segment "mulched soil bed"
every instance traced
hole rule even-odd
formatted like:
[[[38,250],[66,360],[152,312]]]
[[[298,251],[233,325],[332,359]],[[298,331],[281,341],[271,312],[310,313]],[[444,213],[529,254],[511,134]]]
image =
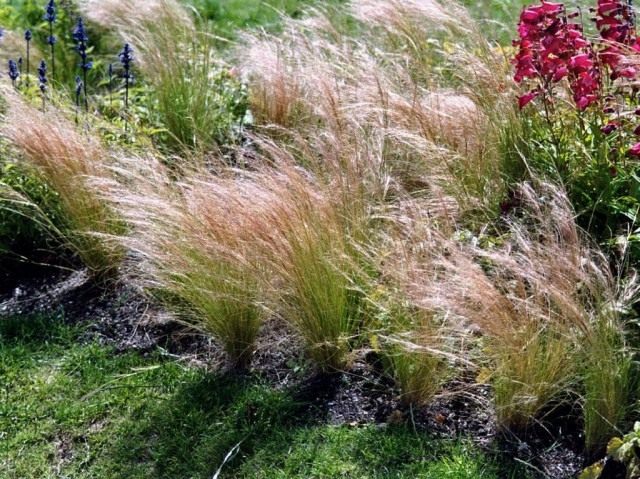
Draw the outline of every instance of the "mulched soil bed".
[[[296,398],[312,405],[316,420],[338,425],[376,424],[380,427],[399,422],[406,422],[417,431],[445,438],[467,437],[492,454],[527,463],[543,477],[562,479],[576,477],[583,465],[578,425],[572,422],[571,411],[559,411],[543,425],[519,436],[502,434],[497,428],[489,386],[475,384],[471,375],[448,385],[446,394],[424,407],[410,408],[401,403],[390,379],[383,372],[376,353],[364,351],[355,356],[348,371],[329,375],[314,374],[312,366],[305,362],[300,342],[282,321],[272,319],[263,326],[250,374],[257,376],[275,387],[292,391]],[[118,351],[136,350],[143,354],[161,348],[162,353],[179,360],[215,371],[225,368],[223,352],[215,341],[177,322],[173,316],[124,281],[105,289],[92,285],[84,271],[68,272],[50,271],[19,280],[9,287],[6,281],[0,285],[0,318],[18,315],[61,313],[64,321],[85,326],[84,340],[113,346]]]

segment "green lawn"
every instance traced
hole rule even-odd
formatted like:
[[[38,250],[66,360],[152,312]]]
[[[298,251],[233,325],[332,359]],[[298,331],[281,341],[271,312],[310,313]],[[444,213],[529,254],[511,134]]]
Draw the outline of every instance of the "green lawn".
[[[310,417],[306,404],[295,403],[291,392],[277,391],[255,378],[223,377],[181,363],[154,353],[144,355],[134,352],[119,354],[107,347],[78,342],[79,329],[63,325],[61,318],[17,318],[0,320],[0,449],[0,477],[8,479],[79,478],[129,479],[148,478],[211,478],[231,450],[239,443],[239,452],[222,468],[221,478],[413,478],[496,479],[526,477],[521,471],[510,471],[466,442],[435,441],[424,435],[415,434],[411,427],[339,427],[322,424]]]

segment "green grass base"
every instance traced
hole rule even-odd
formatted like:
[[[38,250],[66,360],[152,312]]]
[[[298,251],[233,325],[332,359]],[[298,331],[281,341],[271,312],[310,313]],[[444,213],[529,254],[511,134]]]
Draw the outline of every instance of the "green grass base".
[[[143,354],[132,352],[120,354],[96,343],[84,344],[78,341],[80,329],[64,325],[61,318],[25,318],[0,319],[0,477],[8,479],[51,478],[165,479],[211,478],[236,444],[240,443],[239,452],[223,468],[219,478],[263,478],[267,479],[314,478],[434,478],[471,479],[524,478],[524,472],[506,468],[465,441],[435,440],[404,426],[380,427],[375,425],[358,427],[324,425],[310,419],[308,405],[295,402],[289,391],[277,391],[255,378],[218,376],[155,353]]]

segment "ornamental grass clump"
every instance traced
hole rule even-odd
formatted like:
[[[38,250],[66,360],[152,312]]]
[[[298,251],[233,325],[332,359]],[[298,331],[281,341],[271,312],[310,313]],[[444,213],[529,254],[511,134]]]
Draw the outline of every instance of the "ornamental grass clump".
[[[82,262],[96,279],[107,279],[115,273],[123,256],[122,250],[110,242],[108,237],[122,231],[120,222],[115,214],[100,198],[89,182],[89,178],[105,176],[109,155],[95,139],[80,134],[62,115],[49,111],[46,115],[28,106],[14,95],[10,97],[10,104],[2,134],[22,153],[21,162],[43,181],[58,195],[63,224],[55,225],[57,235]]]
[[[255,203],[256,198],[245,191],[245,180],[236,177],[233,171],[227,171],[216,176],[204,171],[197,171],[185,176],[180,183],[175,183],[164,166],[152,158],[136,158],[122,161],[118,174],[126,179],[127,186],[112,181],[103,188],[107,192],[107,198],[121,214],[131,229],[129,234],[120,239],[138,260],[132,265],[131,274],[146,290],[160,299],[185,322],[212,336],[221,343],[233,368],[248,369],[255,349],[255,341],[265,313],[261,284],[262,266],[254,244],[253,216],[260,216],[261,205]]]
[[[200,170],[183,172],[183,179],[173,186],[165,173],[160,175],[154,170],[163,171],[160,166],[153,166],[131,181],[132,189],[115,188],[107,196],[131,226],[131,234],[122,240],[142,259],[141,277],[148,288],[158,290],[189,321],[220,340],[234,365],[247,367],[254,350],[255,338],[266,311],[279,315],[291,325],[304,341],[309,356],[322,370],[331,371],[344,367],[362,321],[360,306],[359,266],[351,241],[359,235],[356,223],[343,215],[343,209],[333,191],[306,172],[295,167],[287,154],[265,141],[260,150],[270,154],[252,159],[252,171],[236,170],[219,164],[215,174]]]
[[[488,360],[499,425],[508,430],[522,431],[551,414],[560,403],[573,402],[584,393],[585,429],[588,433],[587,448],[599,447],[606,428],[620,425],[630,399],[625,386],[629,380],[629,352],[626,346],[618,309],[622,302],[603,256],[586,245],[574,222],[572,210],[564,193],[556,187],[543,185],[536,189],[524,184],[518,190],[521,217],[508,220],[509,232],[501,245],[483,247],[458,240],[453,241],[435,232],[423,239],[422,253],[407,257],[403,266],[394,269],[406,272],[401,277],[409,298],[415,306],[460,323],[452,331],[475,331],[480,335],[467,345],[481,348],[474,353],[475,361]]]
[[[365,318],[362,314],[362,298],[366,280],[365,269],[356,245],[364,239],[366,219],[345,206],[338,191],[297,171],[292,165],[292,160],[283,150],[273,149],[270,154],[279,156],[278,170],[269,175],[257,177],[257,184],[271,196],[269,206],[263,214],[265,236],[260,238],[264,249],[264,260],[276,280],[271,286],[281,314],[303,338],[308,356],[324,371],[340,370],[346,366],[350,350],[356,342]]]

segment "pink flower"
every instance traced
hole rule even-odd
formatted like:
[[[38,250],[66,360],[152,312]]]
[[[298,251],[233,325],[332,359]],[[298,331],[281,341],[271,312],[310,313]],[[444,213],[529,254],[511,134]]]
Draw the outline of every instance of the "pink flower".
[[[538,97],[540,93],[538,90],[535,90],[530,92],[526,93],[518,98],[519,108],[522,109],[537,97]]]
[[[628,79],[635,78],[637,74],[637,70],[633,67],[627,67],[616,71],[616,72],[619,77],[627,78]]]
[[[589,54],[583,53],[574,56],[570,59],[569,64],[570,68],[574,70],[586,70],[594,66]]]
[[[628,154],[632,156],[640,156],[640,143],[636,143],[628,150]]]

